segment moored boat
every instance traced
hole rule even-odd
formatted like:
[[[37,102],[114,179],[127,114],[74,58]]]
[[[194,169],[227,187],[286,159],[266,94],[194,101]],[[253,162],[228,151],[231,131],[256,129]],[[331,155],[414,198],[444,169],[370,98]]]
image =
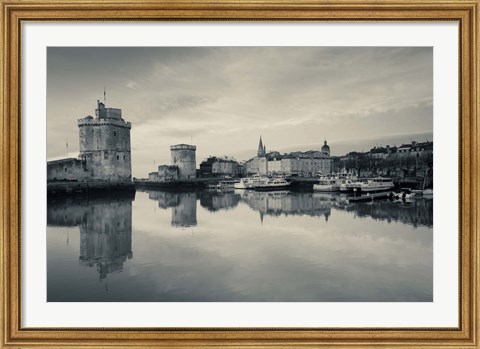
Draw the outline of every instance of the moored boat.
[[[252,189],[256,186],[265,183],[268,179],[269,178],[258,175],[255,175],[253,176],[240,179],[240,181],[235,183],[233,186],[236,189]]]
[[[289,187],[290,183],[283,178],[272,178],[274,179],[269,179],[263,183],[260,183],[251,188],[254,190],[259,191],[266,191],[281,190],[286,189]]]
[[[207,188],[210,189],[218,190],[233,189],[235,184],[236,184],[240,181],[233,179],[229,179],[231,180],[222,180],[220,181],[216,184],[211,184],[207,185]]]
[[[426,190],[423,190],[422,194],[424,195],[422,196],[428,197],[432,197],[433,195],[433,189],[425,189]]]
[[[377,178],[366,179],[364,183],[363,182],[359,188],[363,193],[386,191],[390,190],[394,188],[394,184],[391,178],[375,177]]]
[[[219,182],[217,186],[219,188],[217,189],[234,188],[235,184],[239,182],[238,180],[234,179],[231,179],[227,180],[223,180]]]
[[[313,185],[313,190],[317,192],[336,192],[340,191],[340,185],[338,182],[338,178],[336,177],[322,177],[319,179],[319,183]]]
[[[342,173],[338,175],[338,178],[337,183],[339,187],[339,191],[343,193],[349,193],[353,192],[355,188],[359,186],[358,180],[356,176],[350,173]]]

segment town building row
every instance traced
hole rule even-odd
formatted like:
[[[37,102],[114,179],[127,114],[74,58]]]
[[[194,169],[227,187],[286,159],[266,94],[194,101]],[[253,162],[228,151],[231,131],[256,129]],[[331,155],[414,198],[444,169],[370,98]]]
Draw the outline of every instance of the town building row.
[[[321,174],[331,174],[331,166],[332,160],[330,156],[330,148],[326,140],[320,151],[313,150],[302,152],[301,151],[282,154],[276,151],[267,153],[266,148],[263,144],[261,137],[260,137],[257,156],[245,162],[245,173],[248,175],[258,173],[262,175],[310,176],[315,176]]]
[[[340,157],[332,157],[332,167],[334,172],[345,169],[355,172],[360,176],[382,175],[387,176],[401,177],[418,176],[423,177],[425,174],[433,169],[433,142],[428,141],[422,142],[411,141],[411,143],[403,144],[398,147],[396,146],[374,147],[365,152],[352,152]]]

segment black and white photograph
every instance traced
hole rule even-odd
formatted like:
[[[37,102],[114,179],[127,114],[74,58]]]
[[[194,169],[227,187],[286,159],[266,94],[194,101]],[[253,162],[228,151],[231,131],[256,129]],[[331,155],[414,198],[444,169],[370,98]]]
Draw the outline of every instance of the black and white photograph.
[[[47,47],[47,302],[433,302],[433,135],[433,47],[309,47],[305,46],[207,47]]]

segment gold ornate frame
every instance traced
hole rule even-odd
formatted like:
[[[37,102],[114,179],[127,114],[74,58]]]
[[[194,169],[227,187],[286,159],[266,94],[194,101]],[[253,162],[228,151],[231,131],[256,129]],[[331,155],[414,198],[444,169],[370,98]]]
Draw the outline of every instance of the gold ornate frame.
[[[0,152],[1,174],[1,259],[0,277],[2,289],[0,343],[4,348],[45,347],[79,348],[108,347],[244,347],[260,348],[275,347],[375,347],[479,348],[479,287],[478,235],[479,229],[479,105],[479,44],[480,0],[323,0],[272,0],[190,0],[145,0],[137,2],[120,0],[0,0],[2,35],[0,102],[1,117],[0,130],[2,147]],[[458,21],[460,30],[459,42],[460,132],[459,156],[460,190],[460,224],[459,228],[460,256],[459,328],[385,328],[329,329],[305,328],[301,329],[269,328],[236,329],[232,328],[141,328],[25,328],[21,326],[21,214],[20,209],[21,187],[20,182],[21,138],[21,96],[20,92],[21,26],[23,21],[76,21],[85,19],[116,21],[143,20],[220,20],[301,21]]]

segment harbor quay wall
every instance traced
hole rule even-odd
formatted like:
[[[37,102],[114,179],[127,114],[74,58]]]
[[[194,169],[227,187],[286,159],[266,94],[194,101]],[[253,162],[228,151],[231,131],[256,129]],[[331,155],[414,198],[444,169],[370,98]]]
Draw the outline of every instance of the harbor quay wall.
[[[166,181],[160,181],[138,180],[134,180],[134,184],[136,189],[160,189],[176,191],[186,191],[194,189],[198,189],[200,190],[206,188],[208,184],[212,184],[218,182],[218,179],[192,178],[190,179],[181,179]]]
[[[116,181],[131,181],[131,156],[130,151],[125,152],[119,151],[95,151],[81,154],[81,159],[71,158],[47,162],[47,181],[84,181],[93,180]]]
[[[73,158],[69,158],[65,159],[52,161],[47,162],[47,180],[51,181],[62,180],[82,180],[91,178],[91,173],[86,167],[85,161]]]
[[[131,193],[135,194],[135,187],[132,181],[95,181],[89,180],[81,181],[74,180],[70,181],[57,181],[47,182],[47,196],[48,198],[52,197],[73,195],[79,197],[86,197],[84,198],[100,196],[107,194],[110,196],[120,194],[130,195]]]

